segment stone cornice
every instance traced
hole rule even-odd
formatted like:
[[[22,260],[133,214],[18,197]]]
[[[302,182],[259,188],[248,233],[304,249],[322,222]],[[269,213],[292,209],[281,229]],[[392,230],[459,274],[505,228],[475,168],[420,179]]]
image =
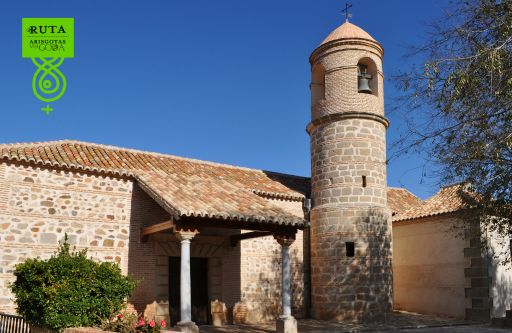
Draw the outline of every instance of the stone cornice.
[[[349,119],[363,119],[376,121],[382,124],[387,128],[389,127],[389,120],[383,116],[374,113],[364,112],[351,111],[345,112],[332,114],[328,114],[315,119],[308,124],[305,130],[310,134],[313,128],[320,125],[337,121]]]

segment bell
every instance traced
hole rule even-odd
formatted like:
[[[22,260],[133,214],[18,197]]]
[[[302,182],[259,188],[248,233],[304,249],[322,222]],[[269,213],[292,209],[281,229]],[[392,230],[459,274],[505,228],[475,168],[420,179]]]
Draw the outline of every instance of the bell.
[[[370,87],[369,86],[369,79],[373,78],[372,77],[371,75],[364,73],[363,73],[358,76],[358,92],[362,93],[366,93],[371,94],[373,93]]]

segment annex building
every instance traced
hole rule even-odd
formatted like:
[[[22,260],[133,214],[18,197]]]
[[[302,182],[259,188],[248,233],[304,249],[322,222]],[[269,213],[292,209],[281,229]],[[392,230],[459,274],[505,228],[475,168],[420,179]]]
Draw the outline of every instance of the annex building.
[[[484,233],[465,239],[456,237],[450,230],[452,226],[463,222],[457,212],[470,208],[472,197],[464,183],[445,187],[428,200],[421,200],[405,189],[387,187],[386,133],[389,123],[384,114],[383,47],[364,30],[346,21],[330,34],[311,54],[311,122],[305,125],[311,138],[311,177],[307,178],[118,147],[69,140],[0,145],[0,312],[15,312],[15,305],[6,284],[13,280],[14,265],[30,257],[49,257],[66,234],[77,249],[88,248],[90,256],[98,260],[118,262],[124,272],[141,281],[130,302],[137,311],[147,317],[170,320],[184,331],[197,331],[197,325],[211,322],[211,302],[217,300],[225,304],[227,321],[255,322],[278,318],[277,327],[280,332],[296,332],[295,318],[310,317],[326,320],[349,321],[381,319],[394,309],[480,320],[503,315],[512,302],[512,272],[498,265],[479,247],[482,240],[494,243],[492,235]]]

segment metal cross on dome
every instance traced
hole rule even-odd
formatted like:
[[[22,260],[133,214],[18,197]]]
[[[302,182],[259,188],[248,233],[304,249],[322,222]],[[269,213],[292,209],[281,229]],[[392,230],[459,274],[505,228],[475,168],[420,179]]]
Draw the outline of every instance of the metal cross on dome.
[[[352,17],[352,15],[348,10],[354,5],[347,3],[345,5],[345,9],[342,10],[342,13],[343,11],[345,16],[347,23],[348,21],[348,19]]]

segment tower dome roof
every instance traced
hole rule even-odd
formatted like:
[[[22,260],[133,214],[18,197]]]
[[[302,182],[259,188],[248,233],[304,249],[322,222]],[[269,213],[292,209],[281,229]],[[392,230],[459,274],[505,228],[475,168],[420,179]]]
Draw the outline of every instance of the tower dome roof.
[[[372,36],[365,31],[359,27],[347,21],[341,25],[329,34],[326,39],[322,43],[322,45],[335,40],[342,39],[352,39],[354,38],[370,40],[370,41],[377,42]]]

